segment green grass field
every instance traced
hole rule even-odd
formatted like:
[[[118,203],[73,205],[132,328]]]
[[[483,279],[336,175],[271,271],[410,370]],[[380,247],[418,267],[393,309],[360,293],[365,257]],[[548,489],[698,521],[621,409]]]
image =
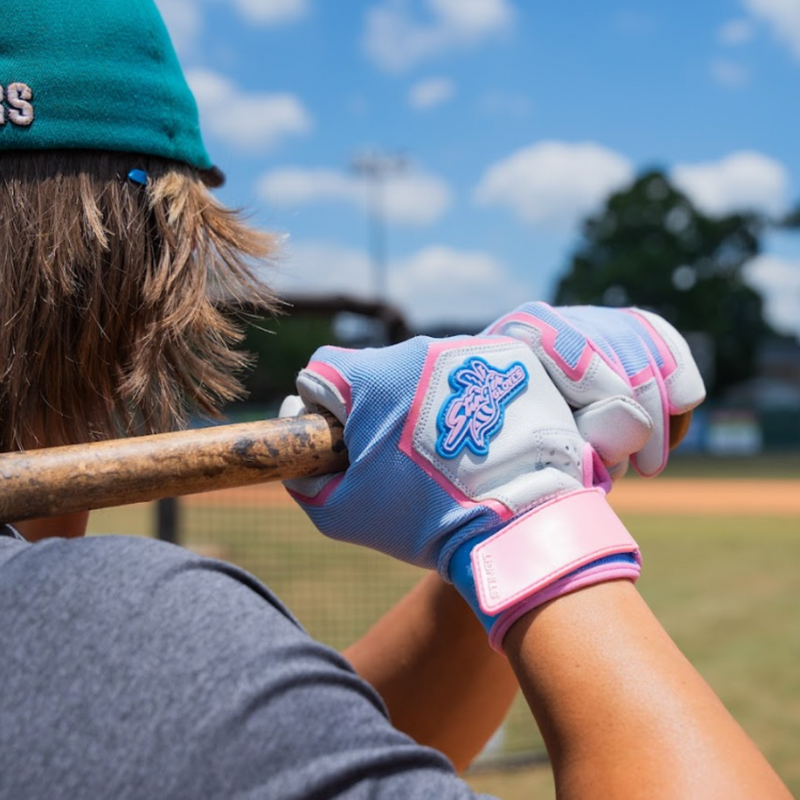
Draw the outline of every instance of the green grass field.
[[[645,563],[639,588],[675,640],[762,749],[793,792],[800,797],[800,519],[771,517],[628,516],[624,520],[641,545]],[[301,513],[293,509],[208,507],[186,504],[182,520],[186,545],[244,566],[272,587],[314,636],[338,648],[354,640],[420,576],[418,571],[366,550],[328,541],[316,533]],[[547,766],[505,773],[479,773],[469,777],[475,788],[508,800],[551,798],[555,795]],[[144,505],[94,513],[91,528],[96,532],[143,533],[151,528],[152,509]],[[541,741],[525,706],[519,701],[504,726],[503,749],[507,752],[542,752]],[[800,458],[790,458],[778,470],[781,477],[800,476]],[[711,473],[739,475],[749,472],[719,462]],[[671,468],[671,474],[696,474],[697,462]],[[758,474],[773,475],[774,460],[754,470]]]
[[[756,519],[674,517],[658,519],[636,516],[625,520],[638,539],[646,561],[639,587],[668,631],[763,751],[796,796],[800,796],[800,558],[800,520],[776,518]],[[518,774],[477,776],[472,783],[482,791],[493,792],[506,800],[554,797],[551,778],[540,769]],[[521,708],[515,708],[510,720],[512,739],[522,738],[528,721]]]

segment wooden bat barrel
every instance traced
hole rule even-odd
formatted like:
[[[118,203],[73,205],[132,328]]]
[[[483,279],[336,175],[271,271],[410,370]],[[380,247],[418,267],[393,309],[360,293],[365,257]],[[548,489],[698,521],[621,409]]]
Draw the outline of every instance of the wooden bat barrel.
[[[276,419],[47,449],[0,454],[0,521],[8,522],[154,500],[167,497],[249,485],[276,480],[320,475],[345,470],[348,464],[342,426],[332,415],[311,414],[299,417]]]

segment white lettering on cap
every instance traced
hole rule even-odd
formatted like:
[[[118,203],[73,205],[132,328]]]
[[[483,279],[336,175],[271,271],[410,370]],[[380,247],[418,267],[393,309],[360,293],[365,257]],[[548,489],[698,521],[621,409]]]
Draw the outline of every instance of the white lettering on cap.
[[[19,82],[15,82],[8,85],[5,89],[0,84],[0,125],[4,125],[6,120],[15,125],[22,127],[30,126],[34,120],[35,115],[32,103],[33,93],[29,85]]]

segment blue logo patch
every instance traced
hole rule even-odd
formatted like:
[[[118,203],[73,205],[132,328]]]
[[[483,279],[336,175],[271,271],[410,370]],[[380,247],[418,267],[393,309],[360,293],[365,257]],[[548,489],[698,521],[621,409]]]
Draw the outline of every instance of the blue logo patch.
[[[455,458],[466,447],[479,457],[488,455],[490,438],[499,431],[503,424],[504,407],[527,386],[528,374],[522,363],[516,362],[503,371],[491,366],[483,358],[471,357],[449,375],[449,383],[455,393],[444,404],[437,420],[439,435],[436,446],[437,453],[444,458]]]

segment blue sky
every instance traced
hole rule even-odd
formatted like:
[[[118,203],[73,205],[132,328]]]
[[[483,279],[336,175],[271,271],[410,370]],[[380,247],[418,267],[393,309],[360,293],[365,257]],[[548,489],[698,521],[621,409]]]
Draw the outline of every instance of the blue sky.
[[[575,246],[579,220],[645,167],[660,166],[709,214],[752,207],[777,216],[800,202],[800,0],[736,0],[542,3],[502,0],[158,0],[198,101],[208,151],[229,178],[219,197],[228,204],[248,208],[256,224],[286,235],[274,279],[285,292],[342,292],[370,298],[378,288],[369,241],[370,185],[351,168],[355,157],[377,153],[387,168],[381,191],[386,248],[386,295],[419,327],[446,321],[477,325],[528,299],[548,299]],[[779,328],[800,334],[800,232],[769,237],[764,254],[747,268],[748,279],[764,294],[771,319]]]

